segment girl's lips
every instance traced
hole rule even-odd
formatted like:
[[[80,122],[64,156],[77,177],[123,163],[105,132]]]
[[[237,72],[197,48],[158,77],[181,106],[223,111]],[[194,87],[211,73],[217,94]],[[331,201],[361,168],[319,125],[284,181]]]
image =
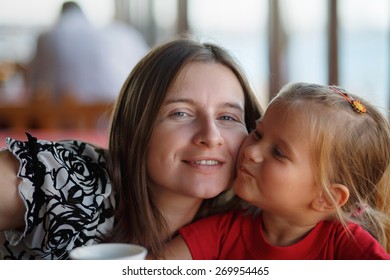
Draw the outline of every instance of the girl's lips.
[[[254,176],[242,165],[241,165],[239,169],[240,171],[241,172],[252,177]]]

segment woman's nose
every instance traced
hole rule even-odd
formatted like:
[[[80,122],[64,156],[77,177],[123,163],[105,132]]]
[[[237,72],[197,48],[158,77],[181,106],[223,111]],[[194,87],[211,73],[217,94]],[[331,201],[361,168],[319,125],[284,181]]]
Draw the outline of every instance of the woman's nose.
[[[210,147],[218,146],[223,144],[224,140],[223,136],[221,135],[221,131],[217,124],[214,120],[210,120],[208,119],[199,122],[199,128],[197,132],[194,137],[194,142],[198,145],[202,145]]]

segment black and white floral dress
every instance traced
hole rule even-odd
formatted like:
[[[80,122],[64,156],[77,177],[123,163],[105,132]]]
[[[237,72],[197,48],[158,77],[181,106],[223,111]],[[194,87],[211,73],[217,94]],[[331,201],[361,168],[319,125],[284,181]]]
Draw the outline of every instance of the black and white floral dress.
[[[24,231],[4,231],[6,241],[0,245],[0,259],[67,259],[70,251],[76,247],[101,242],[103,236],[112,229],[114,220],[115,198],[106,168],[103,150],[92,145],[79,141],[71,140],[55,142],[40,140],[28,135],[28,141],[24,142],[9,138],[5,139],[7,147],[20,161],[20,167],[18,175],[22,181],[19,186],[19,192],[26,206],[25,221],[26,225]]]

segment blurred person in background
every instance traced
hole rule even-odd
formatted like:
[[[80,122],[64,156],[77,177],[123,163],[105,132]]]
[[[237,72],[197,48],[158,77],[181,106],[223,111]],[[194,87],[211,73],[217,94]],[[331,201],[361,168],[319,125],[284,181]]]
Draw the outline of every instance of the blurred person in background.
[[[149,48],[142,36],[134,29],[126,24],[114,23],[104,28],[100,29],[92,25],[77,2],[68,1],[63,3],[59,19],[51,30],[40,35],[37,42],[36,54],[29,66],[29,75],[30,89],[33,96],[42,95],[46,97],[50,97],[54,100],[59,100],[65,94],[74,96],[76,100],[85,103],[104,101],[114,101],[119,93],[120,89],[129,73],[135,65],[147,52]]]

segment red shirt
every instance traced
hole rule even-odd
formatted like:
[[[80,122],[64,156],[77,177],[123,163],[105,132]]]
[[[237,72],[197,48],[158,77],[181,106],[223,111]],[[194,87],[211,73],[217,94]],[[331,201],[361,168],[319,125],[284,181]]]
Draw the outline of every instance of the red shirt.
[[[370,234],[357,224],[351,223],[347,226],[352,236],[348,233],[339,222],[329,221],[323,221],[319,223],[309,232],[307,236],[295,244],[283,247],[271,245],[265,241],[262,230],[262,221],[261,215],[257,216],[247,215],[241,212],[229,212],[224,214],[215,215],[198,221],[185,227],[179,231],[186,242],[191,252],[193,259],[218,259],[223,260],[236,259],[291,260],[314,260],[337,259],[351,260],[354,259],[364,260],[371,259],[386,259],[390,260],[390,256]]]

